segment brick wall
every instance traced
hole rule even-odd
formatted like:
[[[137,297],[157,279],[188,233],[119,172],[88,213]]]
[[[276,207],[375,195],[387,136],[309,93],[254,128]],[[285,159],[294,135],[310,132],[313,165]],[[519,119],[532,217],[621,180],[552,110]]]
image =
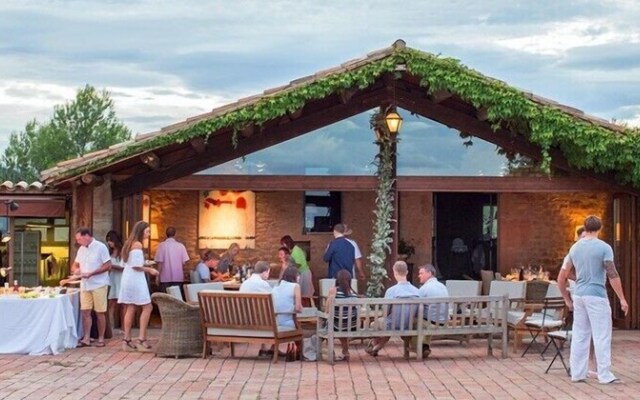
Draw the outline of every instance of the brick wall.
[[[501,193],[499,197],[498,209],[499,213],[498,221],[499,225],[498,239],[499,257],[498,262],[501,272],[508,272],[513,267],[531,264],[542,265],[547,269],[556,271],[574,240],[576,227],[581,225],[587,215],[593,214],[601,217],[604,223],[601,239],[609,241],[612,228],[610,210],[611,194],[584,193],[575,194]]]
[[[573,242],[575,228],[581,224],[587,214],[601,215],[605,224],[602,238],[607,241],[610,236],[611,220],[610,212],[611,196],[607,194],[582,194],[578,196],[570,194],[503,193],[499,195],[499,265],[502,273],[521,264],[543,264],[546,268],[557,267]],[[289,233],[296,241],[310,241],[310,265],[317,286],[317,280],[326,276],[327,267],[322,258],[325,248],[333,237],[331,233],[302,234],[303,222],[303,191],[289,192],[256,192],[256,248],[241,251],[241,255],[249,259],[277,262],[277,251],[280,237]],[[178,230],[177,238],[185,244],[192,260],[187,266],[186,273],[198,260],[197,245],[198,207],[199,191],[151,191],[151,220],[158,225],[160,240],[164,240],[164,232],[168,224],[173,224]],[[409,261],[416,266],[432,261],[432,192],[403,192],[400,198],[400,228],[399,237],[411,242],[416,247],[416,253]],[[352,238],[359,244],[365,260],[370,251],[375,192],[342,192],[342,218],[353,230]],[[151,253],[155,254],[158,242],[154,240],[151,245]],[[412,279],[417,283],[417,269]]]

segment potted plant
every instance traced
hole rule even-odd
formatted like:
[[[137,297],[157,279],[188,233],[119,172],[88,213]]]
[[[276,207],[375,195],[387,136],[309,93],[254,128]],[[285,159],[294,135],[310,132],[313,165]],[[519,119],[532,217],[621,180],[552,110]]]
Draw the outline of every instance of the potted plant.
[[[401,238],[398,243],[398,259],[404,260],[406,262],[411,256],[415,254],[415,246],[413,245],[408,241],[403,238]]]

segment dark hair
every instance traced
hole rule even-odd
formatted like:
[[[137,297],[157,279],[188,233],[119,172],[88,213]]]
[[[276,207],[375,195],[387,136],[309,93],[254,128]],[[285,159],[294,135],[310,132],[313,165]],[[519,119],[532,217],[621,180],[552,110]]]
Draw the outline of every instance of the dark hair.
[[[93,237],[91,228],[86,227],[79,227],[75,232],[76,234],[80,234],[82,236],[89,236]]]
[[[584,226],[586,232],[596,232],[600,230],[602,226],[601,220],[597,216],[591,215],[585,219]]]
[[[282,275],[281,281],[291,282],[293,283],[297,283],[297,279],[299,275],[299,273],[298,269],[294,266],[288,266],[284,271]]]
[[[166,230],[166,236],[169,238],[174,237],[176,234],[176,228],[172,226],[169,226]]]
[[[117,231],[113,230],[110,230],[106,235],[106,241],[108,242],[112,242],[114,247],[110,249],[110,255],[115,256],[120,256],[122,251],[123,244],[122,239],[120,235]]]
[[[283,246],[279,248],[278,251],[283,251],[286,255],[290,255],[291,254],[290,249],[285,246]]]
[[[210,250],[208,250],[202,254],[202,259],[204,262],[212,260],[220,260],[220,256],[216,253]]]
[[[351,285],[351,280],[352,278],[350,272],[344,269],[337,272],[336,279],[336,287],[342,291],[346,296],[350,296],[351,294],[355,294]]]
[[[127,262],[132,246],[134,242],[138,242],[142,243],[144,240],[144,232],[150,225],[146,222],[141,220],[136,223],[133,228],[131,233],[125,242],[122,250],[121,257],[124,262]]]
[[[580,226],[582,227],[579,227],[576,231],[577,236],[579,237],[585,230],[584,226]]]
[[[280,243],[291,251],[295,245],[295,243],[291,236],[289,235],[285,235],[280,239]]]

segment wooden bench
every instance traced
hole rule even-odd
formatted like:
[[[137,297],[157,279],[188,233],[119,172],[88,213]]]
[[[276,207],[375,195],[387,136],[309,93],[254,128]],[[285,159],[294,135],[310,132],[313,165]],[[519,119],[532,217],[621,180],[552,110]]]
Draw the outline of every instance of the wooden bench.
[[[382,299],[359,298],[337,299],[331,309],[318,313],[317,335],[319,339],[317,346],[318,361],[321,357],[322,339],[326,339],[328,344],[328,361],[333,364],[334,348],[334,339],[341,338],[357,339],[399,336],[405,341],[405,357],[409,357],[407,344],[410,338],[416,337],[416,352],[418,361],[422,359],[422,348],[424,337],[454,336],[479,334],[487,336],[487,355],[493,355],[493,335],[500,335],[502,343],[502,359],[508,356],[507,348],[508,344],[507,315],[509,300],[507,296],[474,296],[472,297],[423,298]],[[442,324],[433,324],[423,320],[424,310],[428,307],[438,307],[444,307],[448,310],[454,310]],[[334,319],[336,315],[345,316],[350,322],[355,312],[358,323],[346,327],[351,329],[335,330]],[[400,323],[391,325],[390,329],[380,324],[370,324],[369,322],[388,315],[398,321],[408,321],[407,325]]]
[[[203,342],[203,359],[209,355],[211,342],[230,342],[231,356],[234,357],[234,343],[260,343],[273,344],[275,348],[273,359],[274,363],[278,361],[278,344],[289,342],[295,342],[302,351],[303,332],[296,318],[295,313],[291,313],[295,323],[295,328],[283,327],[278,327],[271,294],[267,293],[243,293],[231,291],[200,291],[198,295],[200,307]]]

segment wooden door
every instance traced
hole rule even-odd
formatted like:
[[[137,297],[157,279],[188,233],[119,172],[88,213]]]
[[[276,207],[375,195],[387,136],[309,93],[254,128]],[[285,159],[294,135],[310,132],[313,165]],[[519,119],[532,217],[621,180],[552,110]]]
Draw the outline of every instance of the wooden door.
[[[620,308],[618,299],[609,285],[608,290],[612,308],[613,326],[620,329],[638,328],[638,278],[638,228],[637,224],[638,208],[638,202],[637,197],[625,194],[616,194],[613,200],[613,246],[615,263],[621,278],[625,296],[630,307],[630,311],[626,318]]]

